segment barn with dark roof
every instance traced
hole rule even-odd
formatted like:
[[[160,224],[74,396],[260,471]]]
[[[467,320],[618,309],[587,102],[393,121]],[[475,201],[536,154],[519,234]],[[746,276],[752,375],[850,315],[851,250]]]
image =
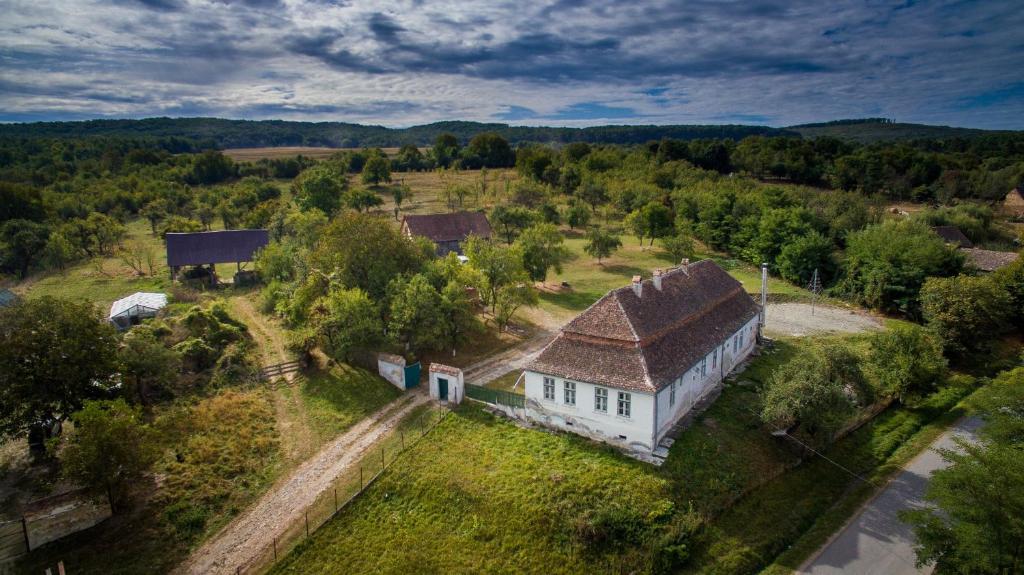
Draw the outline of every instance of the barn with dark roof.
[[[238,271],[242,270],[242,264],[253,260],[257,251],[269,244],[269,231],[262,229],[250,229],[248,230],[231,230],[185,233],[170,233],[166,234],[167,263],[171,270],[172,279],[176,277],[181,268],[188,266],[197,266],[209,271],[210,283],[216,283],[216,264],[235,263]]]
[[[436,244],[438,256],[444,256],[451,252],[461,254],[463,243],[471,235],[486,239],[491,237],[492,229],[484,213],[463,211],[454,213],[421,215],[408,215],[403,218],[401,229],[403,234],[407,237],[426,237]]]
[[[526,417],[545,424],[637,450],[657,453],[658,445],[675,423],[716,387],[728,373],[754,350],[761,310],[740,283],[710,259],[665,271],[656,270],[653,278],[642,282],[638,275],[630,286],[613,290],[561,329],[557,337],[526,367]]]

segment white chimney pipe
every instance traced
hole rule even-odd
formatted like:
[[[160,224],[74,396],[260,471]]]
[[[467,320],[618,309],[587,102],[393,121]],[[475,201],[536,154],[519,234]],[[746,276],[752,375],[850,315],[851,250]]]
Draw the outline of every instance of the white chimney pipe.
[[[761,267],[761,309],[760,326],[763,330],[765,326],[766,320],[766,303],[767,297],[768,275],[768,263],[764,262]]]
[[[653,271],[653,284],[655,288],[660,291],[662,288],[662,280],[663,270],[659,268]]]
[[[688,270],[690,263],[690,262],[689,258],[682,258],[680,266],[683,272],[687,275],[689,275],[689,270]]]
[[[632,286],[633,290],[637,297],[641,297],[642,291],[642,279],[640,275],[634,275],[632,279]]]

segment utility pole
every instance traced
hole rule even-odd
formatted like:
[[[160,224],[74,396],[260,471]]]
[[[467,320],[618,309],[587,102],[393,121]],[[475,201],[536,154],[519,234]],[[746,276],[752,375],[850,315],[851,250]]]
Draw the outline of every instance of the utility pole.
[[[808,290],[812,293],[812,300],[811,315],[814,315],[815,306],[817,297],[822,291],[822,285],[819,276],[819,270],[816,268],[813,273],[812,279],[808,286]]]
[[[759,324],[761,335],[763,335],[763,332],[766,322],[767,286],[768,282],[768,263],[766,262],[761,264],[761,314]]]

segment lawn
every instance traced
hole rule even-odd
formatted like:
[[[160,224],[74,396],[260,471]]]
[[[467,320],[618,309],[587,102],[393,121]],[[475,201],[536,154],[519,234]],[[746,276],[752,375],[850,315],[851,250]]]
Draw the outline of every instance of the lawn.
[[[325,370],[310,373],[296,384],[300,391],[306,418],[316,434],[317,446],[326,442],[399,396],[399,390],[375,374],[344,364],[337,364]]]
[[[657,520],[671,524],[699,515],[707,522],[688,542],[687,572],[755,573],[816,527],[814,522],[855,494],[859,481],[820,457],[802,454],[786,440],[770,436],[757,418],[757,385],[806,340],[780,340],[772,352],[761,356],[725,388],[720,398],[676,441],[665,464],[659,468],[631,460],[607,447],[572,435],[527,429],[490,415],[471,403],[460,407],[425,440],[401,457],[382,479],[275,568],[274,573],[334,572],[505,572],[544,573],[645,571],[644,543],[602,547],[607,552],[595,553],[587,538],[624,520],[633,528],[612,532],[628,541],[646,521],[622,510],[659,516],[667,507],[672,518]],[[827,450],[826,454],[866,478],[905,456],[901,445],[921,445],[917,435],[932,433],[931,422],[941,421],[973,386],[971,378],[963,378],[914,407],[895,406]],[[494,385],[501,387],[513,380],[510,374]]]

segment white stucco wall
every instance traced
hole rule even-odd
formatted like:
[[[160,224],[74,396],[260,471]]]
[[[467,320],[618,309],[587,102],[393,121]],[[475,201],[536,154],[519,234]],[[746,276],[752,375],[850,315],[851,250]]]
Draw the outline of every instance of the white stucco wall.
[[[439,377],[448,380],[447,391],[447,402],[459,405],[464,397],[464,376],[461,370],[458,370],[457,375],[444,372],[431,370],[429,373],[429,394],[432,399],[440,401],[440,388],[438,382]]]
[[[380,376],[397,387],[402,390],[406,390],[405,375],[405,366],[404,361],[400,363],[389,361],[382,358],[378,358],[378,372]]]
[[[543,399],[543,373],[525,371],[526,418],[547,426],[562,429],[629,448],[652,450],[668,430],[691,409],[693,405],[750,355],[755,346],[758,320],[756,316],[706,356],[706,368],[702,376],[700,360],[672,383],[655,394],[631,391],[631,416],[627,418],[616,415],[618,389],[575,380],[576,386],[576,406],[568,405],[564,402],[565,378],[551,376],[555,381],[555,400]],[[608,390],[608,412],[595,411],[595,387],[603,387]],[[671,387],[675,385],[675,402],[671,402]],[[743,333],[741,346],[739,337]]]
[[[547,426],[563,429],[589,437],[631,448],[652,450],[654,395],[640,392],[630,392],[631,404],[630,417],[617,416],[617,401],[620,390],[605,386],[599,386],[586,382],[570,380],[576,382],[576,402],[574,406],[565,403],[565,379],[541,374],[527,370],[525,376],[526,414],[527,418]],[[608,390],[608,408],[606,413],[595,410],[595,387],[601,387]],[[548,400],[543,397],[543,377],[552,377],[555,381],[555,400]]]

